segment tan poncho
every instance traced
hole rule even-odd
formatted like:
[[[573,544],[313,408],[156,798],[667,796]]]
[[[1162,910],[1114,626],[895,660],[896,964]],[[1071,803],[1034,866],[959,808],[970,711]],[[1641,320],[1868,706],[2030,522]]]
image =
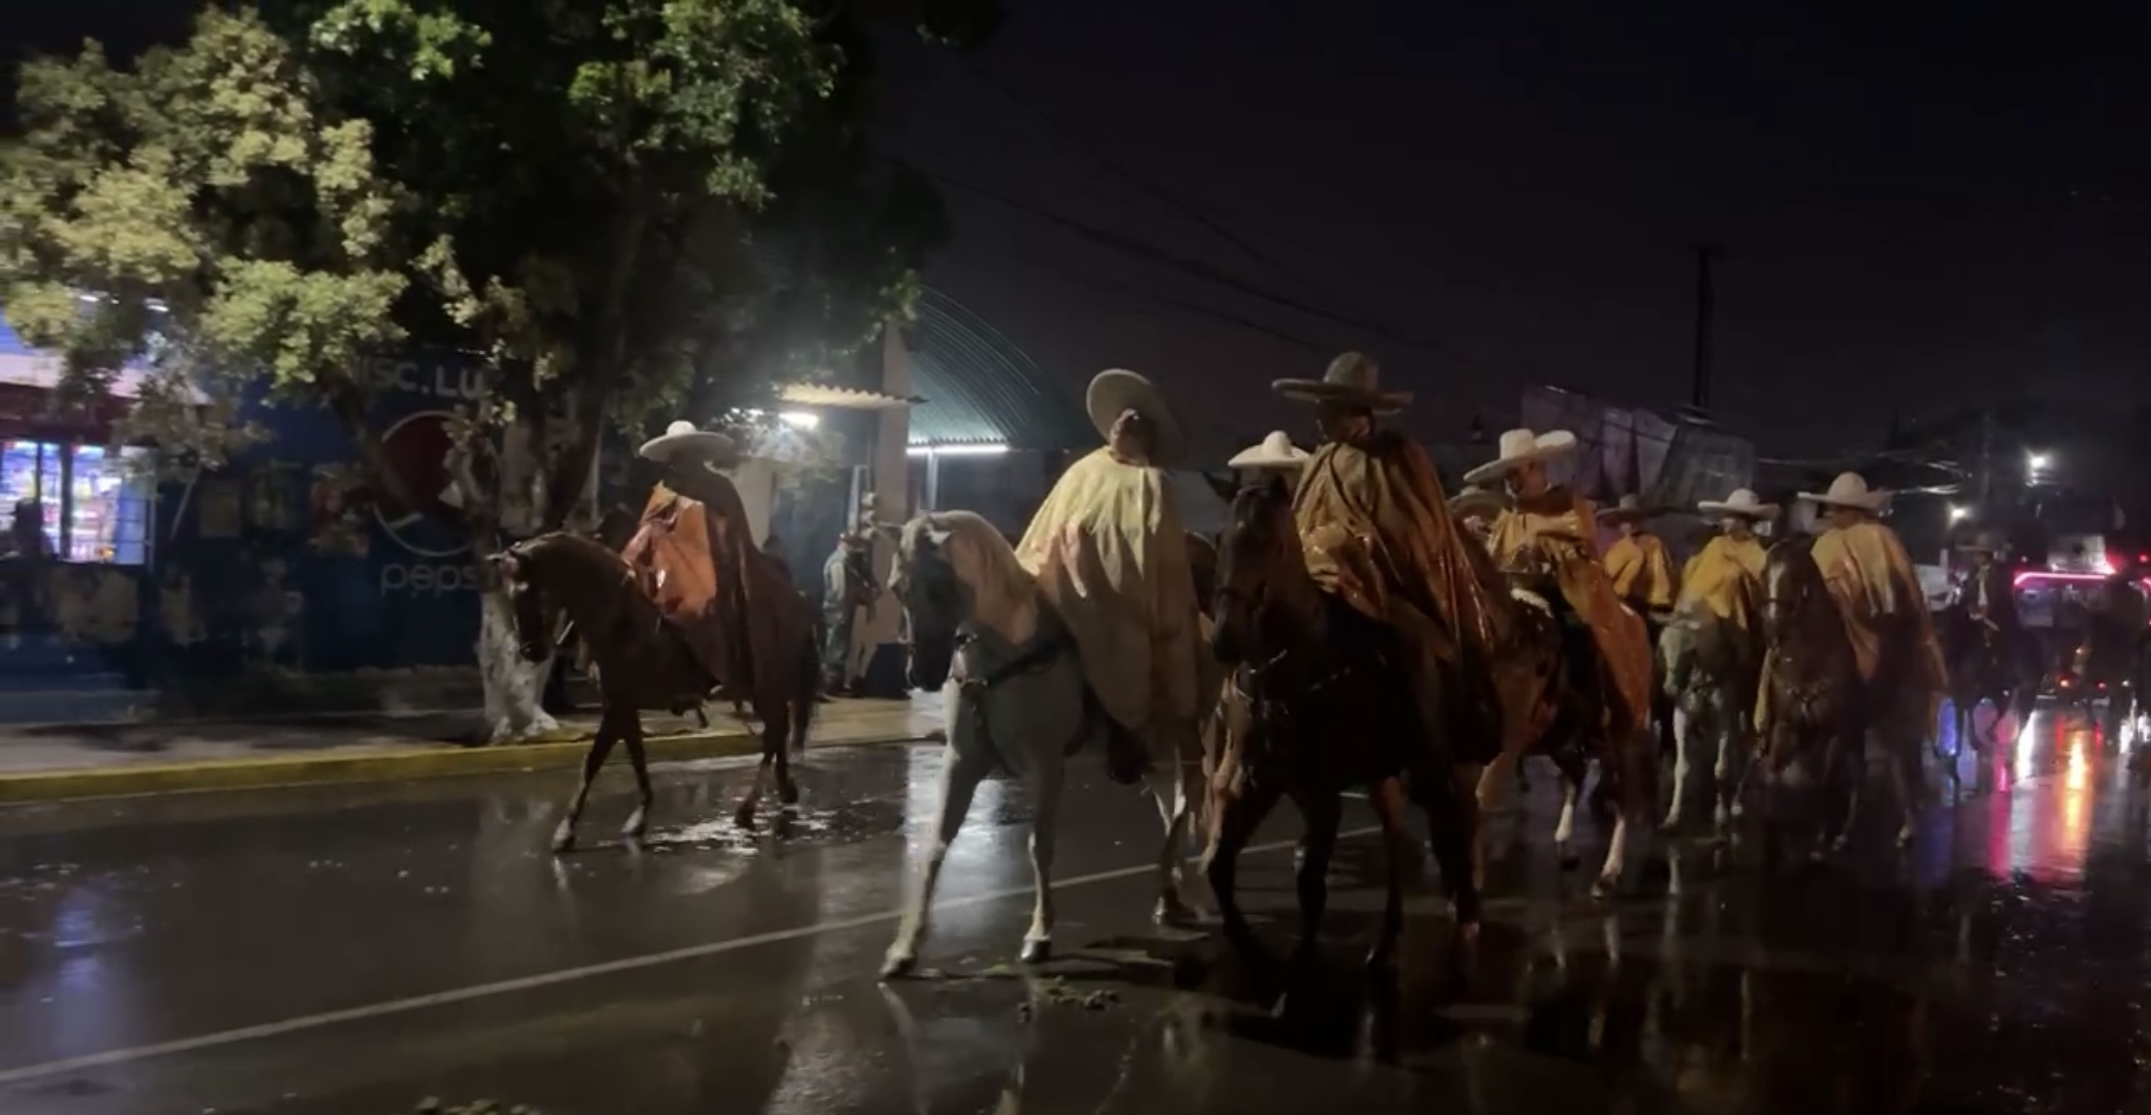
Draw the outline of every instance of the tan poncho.
[[[1620,538],[1610,545],[1605,552],[1604,564],[1617,596],[1633,607],[1656,612],[1670,611],[1676,600],[1676,579],[1671,559],[1662,539],[1640,532],[1632,536]]]
[[[1049,493],[1017,547],[1017,559],[1030,571],[1075,638],[1087,682],[1108,716],[1149,743],[1168,742],[1176,748],[1191,742],[1197,714],[1198,616],[1184,530],[1175,497],[1161,470],[1124,464],[1103,448],[1072,464]],[[1188,739],[1157,740],[1161,731],[1184,733]]]
[[[1558,485],[1530,499],[1519,499],[1515,507],[1502,513],[1491,529],[1489,547],[1496,562],[1505,568],[1526,567],[1534,550],[1549,559],[1563,597],[1590,628],[1612,684],[1607,730],[1613,739],[1621,739],[1642,727],[1649,713],[1654,659],[1643,618],[1623,606],[1599,560],[1596,544],[1597,526],[1589,501]]]
[[[1294,500],[1294,513],[1310,570],[1319,583],[1371,618],[1391,623],[1392,597],[1444,628],[1453,645],[1435,650],[1453,656],[1463,647],[1482,653],[1493,647],[1490,599],[1492,570],[1475,568],[1473,553],[1455,526],[1440,481],[1422,446],[1392,431],[1380,431],[1363,445],[1332,442],[1323,445],[1306,464]],[[1484,662],[1483,653],[1468,656]]]
[[[1863,521],[1847,527],[1832,527],[1816,538],[1812,555],[1840,609],[1856,656],[1861,677],[1870,685],[1884,680],[1939,699],[1946,688],[1946,675],[1926,600],[1911,561],[1893,532],[1879,522]]]
[[[1761,578],[1765,560],[1765,548],[1753,538],[1737,539],[1722,535],[1713,538],[1688,564],[1683,574],[1678,606],[1681,611],[1695,606],[1706,608],[1717,617],[1746,632],[1758,632],[1760,618]]]

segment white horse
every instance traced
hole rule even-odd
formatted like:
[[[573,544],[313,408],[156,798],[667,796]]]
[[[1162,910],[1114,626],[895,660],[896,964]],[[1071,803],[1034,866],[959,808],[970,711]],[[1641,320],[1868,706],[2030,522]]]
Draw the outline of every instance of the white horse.
[[[1759,635],[1743,629],[1693,601],[1662,631],[1659,650],[1665,673],[1665,691],[1674,700],[1673,725],[1676,749],[1670,804],[1662,826],[1669,832],[1680,827],[1694,762],[1699,756],[1710,764],[1711,775],[1709,800],[1717,834],[1723,837],[1741,808],[1737,793],[1750,735],[1748,720],[1752,717],[1762,658]],[[1698,744],[1708,749],[1697,755]]]
[[[944,859],[970,807],[977,785],[992,774],[1007,773],[1028,787],[1034,808],[1029,847],[1036,889],[1033,918],[1018,958],[1029,965],[1050,959],[1054,915],[1050,879],[1066,758],[1088,743],[1103,745],[1107,724],[1088,696],[1074,638],[998,530],[973,512],[951,511],[920,515],[899,528],[889,582],[890,592],[904,608],[910,632],[909,682],[916,689],[946,685],[950,710],[936,826],[924,865],[882,967],[883,977],[900,977],[915,969]],[[1161,922],[1185,921],[1191,914],[1181,897],[1186,848],[1199,802],[1200,753],[1154,758],[1146,778],[1166,828],[1158,860],[1159,897],[1155,914]]]

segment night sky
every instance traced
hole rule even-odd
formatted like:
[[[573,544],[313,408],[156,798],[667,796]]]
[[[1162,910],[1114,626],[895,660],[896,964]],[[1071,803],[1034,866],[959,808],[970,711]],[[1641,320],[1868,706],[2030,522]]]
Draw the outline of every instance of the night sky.
[[[1653,406],[1686,401],[1697,239],[1726,244],[1718,282],[1717,408],[1774,453],[1822,453],[1873,440],[1889,417],[1994,397],[2151,397],[2138,372],[2151,355],[2143,298],[2150,289],[2151,155],[2143,142],[2151,7],[2115,4],[1604,4],[1259,3],[1255,0],[1004,0],[1008,22],[990,48],[966,59],[906,45],[892,48],[884,150],[955,182],[1127,237],[1363,326],[1325,321],[1106,247],[971,189],[949,188],[960,237],[930,268],[929,279],[997,324],[1076,393],[1095,369],[1132,366],[1164,382],[1212,449],[1249,430],[1306,421],[1265,389],[1274,376],[1316,373],[1336,349],[1364,347],[1421,400],[1410,421],[1428,436],[1455,436],[1476,412],[1498,431],[1527,381],[1549,382]],[[46,45],[125,26],[173,27],[172,0],[70,0],[68,5],[0,4],[0,36],[19,41],[31,20]],[[1256,248],[1259,259],[1160,200],[1160,191]]]

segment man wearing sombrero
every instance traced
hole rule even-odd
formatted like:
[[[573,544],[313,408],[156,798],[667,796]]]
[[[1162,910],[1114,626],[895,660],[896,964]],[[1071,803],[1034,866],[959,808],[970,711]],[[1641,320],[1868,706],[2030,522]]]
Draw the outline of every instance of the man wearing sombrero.
[[[1947,685],[1947,675],[1923,588],[1900,540],[1878,518],[1891,493],[1871,490],[1862,476],[1849,472],[1839,475],[1824,493],[1801,492],[1798,498],[1818,505],[1823,523],[1810,551],[1830,590],[1850,635],[1865,693],[1871,729],[1887,746],[1910,737],[1920,741],[1930,738]],[[1758,703],[1758,724],[1766,723],[1767,691]]]
[[[1165,471],[1185,458],[1185,440],[1175,417],[1151,382],[1135,372],[1115,369],[1094,376],[1086,395],[1088,414],[1106,445],[1069,466],[1046,497],[1016,548],[1018,560],[1034,575],[1075,639],[1087,683],[1113,725],[1108,735],[1108,773],[1118,781],[1134,782],[1152,756],[1170,764],[1194,750],[1198,717],[1199,617],[1182,516]]]
[[[636,533],[621,554],[640,574],[665,615],[679,625],[689,649],[735,701],[756,691],[756,663],[776,661],[780,648],[805,639],[813,618],[781,569],[757,550],[738,490],[719,470],[739,464],[738,445],[725,434],[700,430],[691,422],[675,421],[663,435],[641,445],[638,455],[663,467],[662,480],[652,489]]]
[[[1598,514],[1600,525],[1614,527],[1620,536],[1605,549],[1604,564],[1618,597],[1658,628],[1668,620],[1677,596],[1677,578],[1670,555],[1662,539],[1646,529],[1646,522],[1659,514],[1659,509],[1645,505],[1638,495],[1622,495],[1616,507]]]
[[[1570,645],[1579,652],[1595,651],[1602,678],[1608,740],[1624,741],[1647,723],[1651,707],[1653,662],[1648,633],[1640,616],[1623,607],[1599,558],[1595,517],[1589,502],[1565,486],[1552,484],[1545,465],[1574,451],[1577,439],[1568,431],[1535,432],[1528,429],[1512,429],[1500,436],[1498,457],[1464,474],[1467,485],[1504,481],[1515,504],[1492,524],[1489,547],[1497,565],[1510,569],[1531,567],[1538,559],[1549,563],[1569,613],[1567,626],[1577,641]]]
[[[1493,694],[1491,605],[1488,586],[1474,574],[1467,542],[1453,523],[1441,483],[1422,446],[1397,432],[1378,428],[1376,417],[1397,413],[1412,400],[1411,393],[1382,390],[1375,360],[1351,351],[1333,359],[1322,380],[1280,379],[1272,387],[1284,397],[1315,404],[1323,442],[1306,465],[1294,501],[1294,513],[1311,571],[1324,588],[1398,632],[1412,663],[1417,705],[1428,737],[1452,747],[1451,758],[1471,764],[1490,760],[1500,747],[1500,710]]]

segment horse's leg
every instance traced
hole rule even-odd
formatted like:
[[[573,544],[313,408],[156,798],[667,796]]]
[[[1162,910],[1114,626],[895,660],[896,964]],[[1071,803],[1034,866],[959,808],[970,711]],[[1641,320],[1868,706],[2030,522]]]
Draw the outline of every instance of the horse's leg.
[[[1380,826],[1385,850],[1385,901],[1381,926],[1367,960],[1369,970],[1387,974],[1392,969],[1396,947],[1402,931],[1405,859],[1418,853],[1408,830],[1404,787],[1401,777],[1391,776],[1369,787],[1369,800]]]
[[[1221,795],[1215,825],[1215,838],[1206,853],[1203,869],[1218,907],[1223,930],[1230,941],[1243,952],[1255,952],[1256,942],[1237,901],[1237,871],[1238,859],[1258,827],[1274,807],[1280,795],[1273,777],[1248,782],[1239,793]]]
[[[622,829],[622,835],[629,840],[641,840],[647,833],[648,815],[654,803],[654,793],[648,771],[644,735],[639,711],[631,710],[623,715],[623,738],[637,785],[638,795],[637,805]]]
[[[1560,867],[1564,870],[1573,870],[1580,861],[1572,846],[1576,812],[1588,772],[1588,759],[1578,749],[1557,754],[1556,759],[1562,779],[1562,804],[1555,831],[1555,844]]]
[[[1884,756],[1900,810],[1901,821],[1896,840],[1898,847],[1908,846],[1914,838],[1918,808],[1918,801],[1913,788],[1913,769],[1919,762],[1920,740],[1901,737],[1903,743],[1887,738],[1883,740]],[[1898,735],[1897,727],[1893,722],[1888,734],[1894,736]]]
[[[1823,837],[1835,851],[1848,846],[1858,821],[1866,776],[1865,725],[1855,725],[1849,728],[1839,726],[1826,744],[1823,786],[1828,797],[1836,797],[1842,784],[1843,806],[1840,821],[1834,833],[1825,828]]]
[[[772,698],[771,704],[774,711],[764,718],[763,737],[765,752],[773,766],[780,805],[795,806],[799,800],[799,790],[791,772],[792,746],[792,719],[798,712],[782,696]]]
[[[1334,793],[1316,792],[1294,795],[1294,801],[1302,814],[1305,827],[1307,853],[1296,873],[1296,889],[1301,918],[1300,935],[1293,954],[1294,966],[1306,966],[1318,956],[1319,932],[1326,911],[1327,873],[1333,854],[1341,821],[1341,799]]]
[[[1647,823],[1646,773],[1656,762],[1655,739],[1646,728],[1632,731],[1626,740],[1617,742],[1617,752],[1608,758],[1619,764],[1620,780],[1616,819],[1609,839],[1607,855],[1593,889],[1594,897],[1607,898],[1618,888],[1625,871],[1628,838],[1632,821]]]
[[[1728,686],[1718,685],[1704,696],[1710,713],[1709,731],[1705,734],[1715,748],[1711,776],[1714,803],[1713,818],[1715,836],[1722,841],[1728,834],[1733,820],[1740,813],[1739,788],[1744,785],[1747,767],[1753,756],[1740,754],[1739,704],[1734,691]],[[1742,766],[1737,781],[1733,768],[1736,762]]]
[[[556,854],[572,850],[575,842],[575,829],[583,810],[594,779],[602,767],[619,735],[616,702],[607,701],[594,737],[584,760],[580,782],[553,836],[552,849]]]
[[[1696,726],[1690,711],[1690,702],[1684,698],[1676,702],[1671,714],[1675,758],[1672,782],[1669,793],[1671,802],[1661,828],[1669,832],[1676,830],[1680,824],[1685,793],[1691,779],[1691,752]]]
[[[1190,809],[1193,796],[1188,786],[1188,767],[1177,751],[1169,762],[1152,762],[1143,775],[1148,790],[1157,808],[1163,829],[1163,838],[1157,857],[1158,896],[1153,911],[1154,922],[1161,925],[1179,925],[1194,920],[1195,915],[1182,898],[1185,856],[1184,845],[1190,821]]]
[[[1051,875],[1057,832],[1057,815],[1062,796],[1065,770],[1064,757],[1049,751],[1043,755],[1031,781],[1034,817],[1029,842],[1030,858],[1034,873],[1034,916],[1019,953],[1019,962],[1027,965],[1043,963],[1051,958],[1054,915]],[[1168,839],[1168,851],[1173,849]]]
[[[936,829],[923,866],[881,970],[882,978],[899,978],[915,969],[919,946],[928,934],[929,912],[945,857],[965,818],[978,785],[988,770],[988,762],[981,758],[973,759],[960,754],[953,742],[944,746]]]

